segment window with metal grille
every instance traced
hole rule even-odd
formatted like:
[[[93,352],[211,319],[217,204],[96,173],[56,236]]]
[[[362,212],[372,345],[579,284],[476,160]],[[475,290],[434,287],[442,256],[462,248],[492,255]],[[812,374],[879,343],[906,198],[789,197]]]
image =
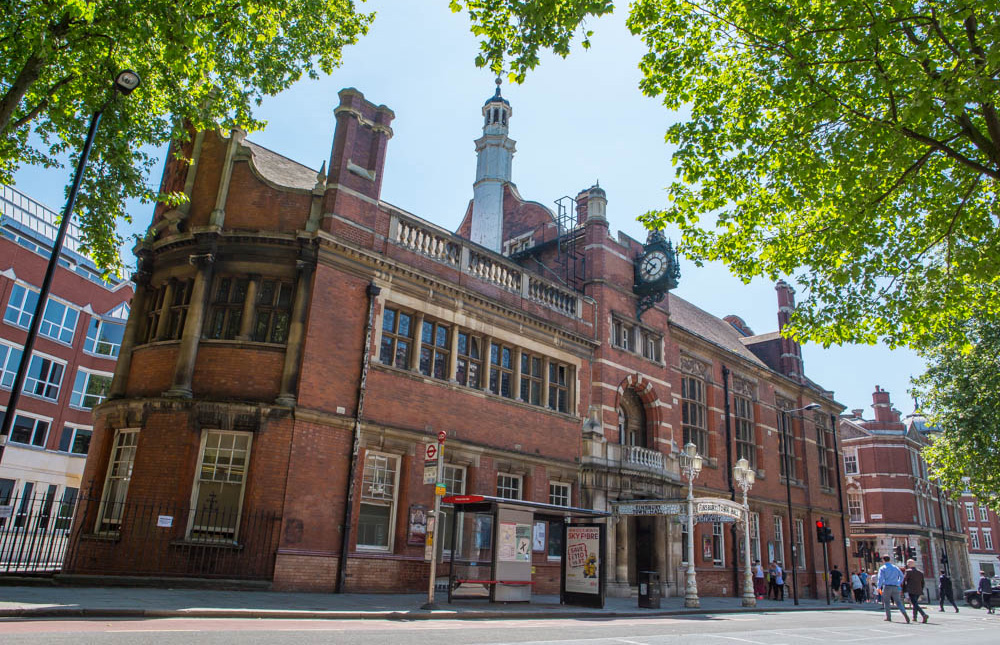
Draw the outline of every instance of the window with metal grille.
[[[133,468],[139,431],[134,429],[123,429],[116,432],[102,496],[101,506],[98,515],[96,532],[118,532],[120,528],[130,480]]]
[[[543,381],[543,376],[542,372],[543,364],[543,359],[538,356],[527,353],[522,351],[520,371],[521,369],[520,394],[521,400],[534,405],[541,405],[541,393]]]
[[[748,398],[734,394],[734,408],[733,413],[734,419],[737,460],[744,458],[749,462],[750,467],[756,469],[756,442],[753,409],[752,401]]]
[[[698,453],[704,457],[708,457],[708,435],[706,427],[705,398],[704,384],[701,380],[690,376],[683,376],[681,380],[682,418],[683,444],[694,443],[697,447]]]
[[[570,368],[565,365],[550,361],[549,366],[549,381],[548,408],[561,412],[568,412],[569,404],[569,393],[568,376]]]
[[[444,380],[449,378],[448,370],[449,366],[450,344],[450,328],[439,323],[424,320],[422,328],[419,365],[419,371],[426,376]]]
[[[482,368],[481,339],[466,332],[458,332],[458,351],[456,375],[457,382],[462,385],[475,388],[481,387],[480,378]]]
[[[513,378],[512,358],[514,352],[513,348],[499,343],[491,343],[490,354],[489,391],[505,398],[513,398],[511,389]]]
[[[288,334],[293,291],[292,283],[271,279],[262,279],[260,283],[255,310],[252,340],[256,342],[262,342],[282,344],[286,343]]]
[[[233,542],[237,541],[246,479],[249,463],[252,434],[248,432],[240,432],[216,430],[205,430],[202,435],[201,452],[192,497],[194,511],[188,530],[189,539],[196,540]]]
[[[383,316],[382,338],[380,352],[380,362],[402,369],[408,369],[413,330],[412,325],[412,315],[395,309],[385,308]]]
[[[501,473],[497,475],[497,496],[504,499],[521,500],[521,477],[518,475],[513,475]]]
[[[207,337],[213,339],[235,339],[240,333],[243,311],[250,280],[246,278],[237,278],[229,276],[221,276],[216,279],[216,284],[208,319],[209,323]]]
[[[396,455],[368,452],[365,459],[365,466],[363,475],[361,500],[357,532],[357,544],[360,549],[391,550],[393,534],[392,528],[396,513],[396,496],[398,481],[399,459]]]
[[[571,505],[571,484],[560,482],[550,482],[549,489],[549,504],[567,507]]]

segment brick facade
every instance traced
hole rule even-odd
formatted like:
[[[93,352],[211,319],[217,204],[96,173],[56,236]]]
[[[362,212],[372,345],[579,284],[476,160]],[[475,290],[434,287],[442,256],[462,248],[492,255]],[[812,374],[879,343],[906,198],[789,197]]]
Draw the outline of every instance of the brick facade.
[[[344,581],[347,591],[417,591],[427,587],[423,541],[412,536],[408,513],[433,506],[433,487],[423,484],[424,444],[447,431],[445,458],[457,492],[498,495],[498,481],[518,487],[523,500],[548,503],[568,486],[570,505],[609,513],[619,501],[684,497],[676,456],[683,443],[682,379],[703,385],[707,465],[695,485],[697,495],[731,497],[729,477],[736,458],[736,424],[724,394],[749,402],[748,432],[758,473],[750,508],[760,514],[761,555],[767,561],[776,516],[784,517],[784,541],[770,547],[790,558],[787,492],[778,468],[778,417],[788,416],[796,466],[790,487],[793,519],[802,523],[805,544],[797,578],[800,595],[817,595],[823,564],[810,533],[815,518],[839,519],[842,503],[832,479],[820,480],[819,456],[839,464],[834,441],[826,452],[816,450],[840,409],[832,394],[803,377],[794,342],[772,361],[762,349],[773,338],[753,335],[671,295],[638,317],[633,282],[640,241],[610,235],[603,189],[581,190],[567,231],[548,208],[522,199],[513,183],[503,185],[503,249],[498,253],[469,242],[473,207],[455,234],[378,200],[393,114],[352,89],[342,91],[330,162],[321,171],[311,170],[246,141],[241,133],[199,133],[191,149],[197,163],[183,184],[190,187],[190,205],[156,212],[138,280],[146,305],[133,313],[129,371],[116,380],[121,395],[99,410],[94,443],[102,448],[87,464],[88,476],[102,482],[113,448],[110,437],[126,426],[140,429],[128,498],[141,494],[198,502],[201,442],[219,432],[247,433],[252,444],[247,467],[239,472],[243,510],[267,508],[282,516],[271,581],[275,588],[327,591],[337,588],[345,535],[349,535]],[[639,570],[656,568],[668,593],[676,593],[682,578],[680,528],[671,518],[620,517],[609,521],[608,593],[630,593]],[[697,527],[699,579],[705,595],[738,595],[742,556],[727,525],[721,561],[700,559],[702,539],[712,537],[711,523]],[[546,546],[531,555],[536,594],[558,591],[559,562]],[[168,313],[185,316],[182,330],[153,322],[164,293],[194,293]],[[81,552],[114,552],[82,526]],[[275,280],[288,288],[289,300],[262,300]],[[191,528],[177,525],[172,539],[193,542]],[[172,158],[164,174],[177,184],[181,171]],[[270,312],[280,310],[285,323],[275,332]],[[794,306],[789,287],[780,305]],[[473,548],[466,534],[460,548]],[[820,411],[801,412],[813,402]]]

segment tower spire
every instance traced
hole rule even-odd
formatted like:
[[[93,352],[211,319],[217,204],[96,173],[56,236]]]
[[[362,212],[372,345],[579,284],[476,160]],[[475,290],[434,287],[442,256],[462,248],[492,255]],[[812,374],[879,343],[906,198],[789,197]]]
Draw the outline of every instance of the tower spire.
[[[508,135],[508,128],[512,110],[510,103],[501,95],[501,79],[497,76],[495,93],[483,105],[483,135],[476,140],[477,162],[470,236],[472,241],[496,252],[501,251],[503,228],[503,185],[511,181],[512,158],[515,151],[515,143]]]

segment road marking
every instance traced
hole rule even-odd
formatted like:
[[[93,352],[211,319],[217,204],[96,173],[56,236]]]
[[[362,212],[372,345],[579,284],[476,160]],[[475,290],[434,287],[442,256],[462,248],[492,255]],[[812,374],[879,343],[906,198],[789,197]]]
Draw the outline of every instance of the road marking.
[[[785,645],[783,644],[771,643],[768,641],[759,641],[748,639],[724,635],[718,634],[707,634],[710,636],[717,638],[732,640],[760,645]]]

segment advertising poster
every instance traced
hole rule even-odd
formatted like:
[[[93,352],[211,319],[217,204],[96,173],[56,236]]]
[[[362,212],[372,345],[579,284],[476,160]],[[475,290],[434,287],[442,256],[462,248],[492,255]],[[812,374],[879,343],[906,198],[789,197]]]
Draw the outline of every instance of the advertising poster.
[[[531,556],[532,526],[527,524],[516,524],[516,542],[515,561],[530,562]]]
[[[713,547],[712,538],[708,537],[703,537],[703,559],[707,561],[713,560]]]
[[[533,551],[538,552],[544,552],[546,549],[546,530],[547,526],[545,522],[535,522],[534,526],[533,541]]]
[[[407,543],[411,545],[424,545],[428,530],[428,520],[427,507],[419,504],[414,504],[410,506],[408,516],[408,526]]]
[[[599,560],[600,548],[600,529],[595,526],[571,526],[566,526],[567,538],[565,573],[565,590],[569,592],[591,594],[596,595],[600,593],[599,580],[601,564]]]
[[[512,522],[502,522],[499,527],[498,552],[498,559],[501,561],[517,561],[517,524]]]

